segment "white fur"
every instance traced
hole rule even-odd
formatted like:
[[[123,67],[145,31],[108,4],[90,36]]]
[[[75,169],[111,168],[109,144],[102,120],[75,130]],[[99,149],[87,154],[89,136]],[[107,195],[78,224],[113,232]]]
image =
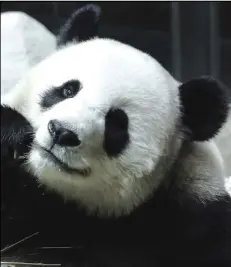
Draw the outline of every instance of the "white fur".
[[[215,138],[215,142],[217,145],[222,155],[224,161],[225,169],[226,176],[231,176],[231,105],[230,107],[230,113],[228,117],[227,121],[223,128],[222,128],[220,132]]]
[[[56,39],[54,35],[40,23],[33,18],[22,12],[5,12],[1,14],[1,96],[14,88],[19,81],[28,70],[53,52],[56,48]]]
[[[128,213],[150,196],[166,176],[178,154],[182,143],[180,119],[178,88],[179,84],[161,65],[148,55],[131,47],[109,39],[95,39],[83,43],[70,45],[58,51],[33,69],[18,86],[15,94],[2,101],[16,107],[32,124],[36,131],[35,141],[48,148],[51,144],[51,140],[47,127],[49,120],[57,119],[65,122],[71,130],[78,134],[81,144],[78,148],[63,148],[56,146],[52,150],[56,156],[73,167],[83,170],[91,170],[86,177],[64,173],[51,162],[34,146],[29,154],[28,167],[38,178],[39,183],[45,184],[49,188],[61,193],[65,199],[72,199],[85,206],[89,212],[98,211],[100,215]],[[222,162],[215,157],[219,152],[208,144],[204,144],[189,155],[185,154],[181,159],[185,162],[182,168],[187,175],[191,171],[189,180],[195,177],[196,181],[189,181],[183,180],[184,174],[180,175],[179,186],[184,186],[189,183],[188,189],[189,193],[199,196],[203,195],[202,200],[224,194],[224,186],[220,182],[223,175]],[[117,158],[108,158],[103,149],[103,141],[105,118],[107,111],[112,107],[124,109],[129,118],[129,127],[130,143],[124,152]],[[66,100],[43,112],[38,104],[41,93],[52,87],[61,85],[69,79],[78,79],[82,84],[82,89],[74,98]],[[209,150],[215,153],[210,159]],[[199,165],[201,159],[203,164]]]
[[[225,187],[228,193],[231,195],[231,175],[229,178],[228,176],[225,180]]]
[[[182,188],[186,194],[191,194],[197,199],[205,203],[208,200],[216,199],[221,196],[225,193],[225,172],[222,158],[216,145],[212,140],[208,142],[196,142],[185,144],[179,154],[176,167],[178,174],[178,179],[176,182],[178,187]]]

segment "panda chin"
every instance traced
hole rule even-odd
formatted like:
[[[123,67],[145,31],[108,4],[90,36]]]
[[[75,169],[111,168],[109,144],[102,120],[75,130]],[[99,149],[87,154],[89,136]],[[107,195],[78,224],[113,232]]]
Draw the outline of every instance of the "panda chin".
[[[35,146],[37,151],[42,154],[42,158],[46,159],[46,161],[50,163],[56,168],[59,170],[60,170],[65,173],[73,175],[74,174],[80,175],[84,177],[90,176],[91,170],[90,168],[80,169],[75,168],[71,167],[60,159],[50,150],[49,150],[42,146],[36,143]]]

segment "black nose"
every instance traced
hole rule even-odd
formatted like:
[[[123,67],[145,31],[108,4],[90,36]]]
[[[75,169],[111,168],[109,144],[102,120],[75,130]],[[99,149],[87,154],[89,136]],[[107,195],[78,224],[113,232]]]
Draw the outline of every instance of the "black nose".
[[[53,139],[54,143],[59,145],[62,146],[76,146],[80,145],[81,142],[80,141],[75,133],[69,130],[62,126],[62,125],[59,121],[55,120],[50,120],[48,124],[48,130],[50,134]]]

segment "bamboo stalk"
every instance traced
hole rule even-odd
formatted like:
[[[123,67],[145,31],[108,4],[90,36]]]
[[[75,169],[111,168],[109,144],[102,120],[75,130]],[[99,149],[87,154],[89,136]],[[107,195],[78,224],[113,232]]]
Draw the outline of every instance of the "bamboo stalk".
[[[40,233],[38,232],[35,233],[24,238],[8,246],[7,246],[1,250],[1,253],[3,253],[14,247],[23,242],[27,240],[32,237],[33,237],[38,234]]]
[[[16,265],[23,265],[38,266],[61,266],[61,264],[51,264],[39,263],[35,263],[31,262],[33,263],[21,262],[1,262],[1,264]]]
[[[65,247],[41,247],[38,249],[73,249],[73,247],[69,246]]]

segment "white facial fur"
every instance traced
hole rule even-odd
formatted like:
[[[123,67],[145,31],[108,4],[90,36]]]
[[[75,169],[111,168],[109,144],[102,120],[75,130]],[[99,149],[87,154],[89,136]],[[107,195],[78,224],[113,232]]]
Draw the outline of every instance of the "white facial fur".
[[[112,40],[104,39],[96,39],[78,44],[73,44],[58,51],[34,68],[18,87],[19,96],[6,98],[3,102],[13,107],[17,98],[17,108],[31,123],[35,130],[35,141],[46,148],[51,147],[51,139],[47,126],[48,122],[52,119],[64,121],[79,137],[81,144],[78,148],[64,148],[56,145],[52,151],[58,158],[73,168],[90,171],[86,177],[76,174],[69,174],[62,171],[34,146],[29,154],[28,167],[38,178],[39,182],[60,193],[66,199],[71,199],[81,204],[90,212],[98,211],[101,216],[112,214],[118,215],[130,212],[147,198],[165,177],[166,173],[179,151],[181,144],[180,118],[178,89],[179,83],[157,62],[149,56],[133,48]],[[103,144],[105,125],[105,115],[110,108],[119,108],[125,111],[129,119],[129,130],[130,142],[122,154],[115,158],[109,158],[103,149]],[[65,100],[46,111],[41,110],[39,103],[42,93],[52,87],[60,86],[67,81],[78,79],[82,85],[81,91],[73,98]]]

